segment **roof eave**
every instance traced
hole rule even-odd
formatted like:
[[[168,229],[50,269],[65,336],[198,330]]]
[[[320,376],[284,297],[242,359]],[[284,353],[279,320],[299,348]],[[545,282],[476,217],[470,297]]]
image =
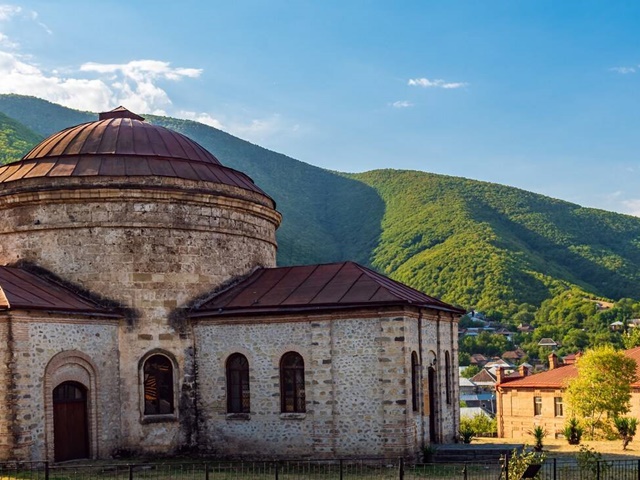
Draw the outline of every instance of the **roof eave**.
[[[189,315],[190,318],[239,316],[250,315],[268,315],[276,313],[281,313],[285,314],[290,313],[317,312],[341,310],[372,309],[383,307],[396,307],[405,308],[409,307],[420,308],[424,308],[458,314],[461,310],[454,307],[448,308],[440,305],[420,304],[405,302],[378,302],[376,303],[338,304],[310,305],[278,306],[259,308],[231,308],[213,309],[192,311]]]

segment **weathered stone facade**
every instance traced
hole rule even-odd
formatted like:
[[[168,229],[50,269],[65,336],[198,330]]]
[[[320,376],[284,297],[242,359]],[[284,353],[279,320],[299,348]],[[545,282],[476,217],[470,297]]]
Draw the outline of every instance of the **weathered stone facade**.
[[[55,170],[64,174],[53,175],[50,164],[73,163],[59,154],[86,147],[56,143],[48,154],[27,155],[22,164],[0,168],[0,265],[15,265],[55,273],[54,281],[119,316],[10,308],[0,313],[0,402],[0,459],[55,460],[59,455],[54,447],[54,389],[63,384],[86,392],[86,457],[107,458],[120,451],[170,453],[188,448],[224,456],[237,456],[245,452],[272,457],[416,456],[429,442],[451,442],[457,429],[457,310],[416,306],[343,308],[326,308],[310,313],[228,317],[188,316],[199,301],[261,267],[275,267],[275,232],[281,220],[272,200],[256,189],[243,187],[241,182],[185,178],[183,162],[188,161],[193,171],[204,168],[196,158],[174,159],[172,174],[113,175],[103,166],[87,170]],[[297,352],[304,360],[305,412],[281,413],[280,360],[286,352]],[[249,361],[250,413],[228,413],[226,360],[239,352]],[[165,358],[171,373],[170,385],[149,386],[146,362],[157,357]],[[168,414],[146,413],[149,388],[166,388]],[[418,386],[422,399],[415,411],[412,407],[412,356],[420,357]],[[139,161],[135,155],[127,154],[118,162]],[[105,153],[81,151],[85,157]]]

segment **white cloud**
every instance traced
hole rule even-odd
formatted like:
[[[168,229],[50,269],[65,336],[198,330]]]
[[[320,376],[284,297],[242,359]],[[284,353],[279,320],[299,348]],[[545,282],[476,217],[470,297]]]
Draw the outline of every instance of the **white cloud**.
[[[625,208],[625,212],[631,215],[637,216],[640,217],[640,199],[628,199],[630,200],[626,200],[622,201],[622,205],[623,204]]]
[[[624,67],[613,67],[608,70],[613,71],[622,74],[626,74],[633,73],[637,72],[635,67],[626,67],[622,66]]]
[[[0,21],[6,21],[22,12],[22,8],[18,6],[6,4],[0,4]]]
[[[415,79],[409,79],[408,84],[410,86],[417,86],[425,88],[433,88],[454,89],[461,88],[469,85],[465,82],[447,82],[441,79],[435,79],[431,80],[426,78],[417,78]]]
[[[406,108],[411,107],[414,105],[413,104],[405,100],[400,100],[402,101],[396,101],[391,104],[390,105],[395,108]]]
[[[211,126],[219,129],[226,130],[227,128],[222,122],[214,117],[207,113],[200,113],[192,111],[186,111],[182,110],[175,113],[177,117],[186,119],[191,120]]]
[[[56,72],[47,72],[32,64],[25,61],[19,54],[0,51],[0,93],[13,93],[37,96],[72,108],[95,111],[103,111],[123,103],[133,111],[163,115],[172,103],[166,91],[156,84],[158,80],[177,81],[183,78],[194,78],[199,76],[203,70],[194,68],[172,68],[168,62],[153,60],[137,60],[122,64],[103,64],[92,62],[83,64],[78,72],[63,76]],[[83,78],[82,73],[97,74],[92,78]],[[4,36],[0,41],[6,40]]]

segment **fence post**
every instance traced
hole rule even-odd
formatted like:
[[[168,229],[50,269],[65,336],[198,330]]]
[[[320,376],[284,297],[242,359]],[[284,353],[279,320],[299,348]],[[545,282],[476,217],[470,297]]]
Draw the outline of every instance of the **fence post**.
[[[340,459],[339,462],[339,479],[342,480],[343,480],[343,459]]]
[[[279,478],[279,464],[276,460],[275,465],[275,480],[278,480]]]
[[[640,459],[638,460],[637,471],[637,476],[638,480],[640,480]]]
[[[129,464],[128,467],[128,476],[129,480],[133,480],[133,465]]]
[[[404,480],[404,459],[402,458],[400,458],[399,467],[399,480]]]
[[[209,474],[208,463],[205,463],[204,468],[205,466],[205,480],[209,480]]]
[[[467,466],[466,461],[463,467],[463,480],[467,480],[468,479]]]
[[[553,480],[557,480],[557,458],[554,458],[553,461]]]
[[[509,480],[509,454],[507,451],[505,454],[505,480]]]
[[[45,467],[44,478],[45,480],[49,480],[49,474],[50,476],[49,467],[49,462],[47,461],[45,461]]]
[[[600,480],[600,461],[597,461],[597,477],[596,475],[597,480]]]

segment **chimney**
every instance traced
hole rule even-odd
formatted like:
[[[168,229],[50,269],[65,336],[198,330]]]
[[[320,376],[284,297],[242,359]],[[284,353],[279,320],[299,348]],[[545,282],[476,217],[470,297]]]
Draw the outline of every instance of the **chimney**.
[[[549,361],[549,370],[552,370],[559,367],[560,365],[558,358],[556,354],[552,352],[548,357]]]
[[[504,379],[504,373],[503,368],[505,367],[498,367],[496,370],[496,385],[503,383]]]
[[[528,375],[529,373],[528,367],[524,365],[520,365],[518,369],[520,376],[524,377]]]

